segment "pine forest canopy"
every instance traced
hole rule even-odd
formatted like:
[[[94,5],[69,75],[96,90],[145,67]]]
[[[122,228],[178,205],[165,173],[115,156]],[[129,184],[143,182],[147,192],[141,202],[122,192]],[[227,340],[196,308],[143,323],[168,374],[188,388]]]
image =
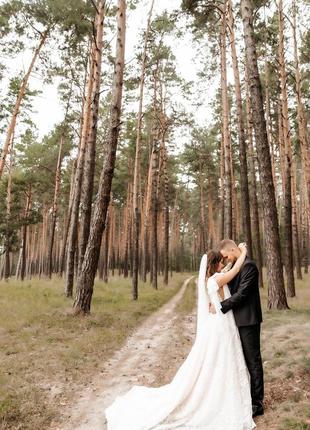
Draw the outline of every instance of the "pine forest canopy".
[[[247,242],[250,256],[256,260],[263,284],[262,269],[266,267],[268,290],[268,307],[287,309],[286,295],[295,296],[294,274],[299,278],[308,273],[309,259],[310,196],[309,97],[310,32],[306,25],[310,18],[309,5],[306,1],[228,0],[209,1],[189,0],[166,2],[162,0],[114,0],[1,0],[0,5],[1,94],[0,129],[0,277],[6,279],[15,276],[23,280],[35,276],[63,276],[65,295],[74,298],[74,313],[90,313],[95,276],[107,281],[116,273],[132,279],[132,299],[139,298],[139,282],[149,280],[157,290],[157,276],[162,273],[166,285],[174,271],[196,271],[202,254],[213,247],[224,237]],[[58,120],[46,131],[44,124],[54,118]],[[48,92],[55,92],[50,101],[43,96]]]

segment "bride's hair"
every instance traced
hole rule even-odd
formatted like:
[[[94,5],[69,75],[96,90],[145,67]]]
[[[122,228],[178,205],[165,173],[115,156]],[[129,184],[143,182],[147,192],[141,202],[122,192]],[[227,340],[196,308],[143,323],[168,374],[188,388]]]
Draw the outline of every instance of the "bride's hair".
[[[222,254],[218,251],[214,250],[212,250],[208,252],[207,257],[207,265],[206,276],[209,277],[216,273],[218,265],[222,260],[223,258]]]

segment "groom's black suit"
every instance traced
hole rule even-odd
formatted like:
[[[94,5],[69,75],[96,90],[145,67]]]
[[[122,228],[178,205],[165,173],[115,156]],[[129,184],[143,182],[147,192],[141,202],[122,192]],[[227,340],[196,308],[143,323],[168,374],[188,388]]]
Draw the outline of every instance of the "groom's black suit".
[[[245,358],[251,379],[251,391],[253,410],[262,409],[262,403],[264,394],[263,371],[260,349],[260,325],[262,321],[262,315],[259,290],[259,273],[255,262],[246,257],[244,264],[239,272],[228,285],[231,293],[231,297],[221,302],[222,308],[222,312],[225,313],[232,309],[234,314],[235,320],[238,327]]]

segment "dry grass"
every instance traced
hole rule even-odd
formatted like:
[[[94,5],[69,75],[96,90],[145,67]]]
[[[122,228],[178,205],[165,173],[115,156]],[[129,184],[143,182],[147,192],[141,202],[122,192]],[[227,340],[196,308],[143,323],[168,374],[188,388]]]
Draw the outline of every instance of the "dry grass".
[[[164,287],[160,278],[158,291],[153,290],[148,284],[140,284],[140,296],[138,302],[131,301],[130,292],[130,280],[116,277],[106,285],[99,282],[95,284],[92,313],[89,317],[72,317],[71,312],[72,301],[63,295],[63,282],[56,278],[50,281],[36,279],[22,283],[14,281],[0,283],[0,305],[1,309],[0,322],[0,429],[45,429],[58,413],[58,408],[70,402],[74,393],[88,383],[94,375],[99,373],[104,362],[124,341],[140,321],[157,309],[174,295],[188,274],[175,274],[170,281],[169,287]]]
[[[62,282],[57,279],[52,281],[34,280],[23,284],[19,282],[0,283],[0,368],[0,429],[46,429],[59,413],[59,408],[71,403],[74,394],[101,372],[104,362],[123,342],[141,320],[157,309],[176,292],[188,275],[176,274],[168,288],[160,287],[156,293],[149,285],[141,285],[139,302],[133,302],[130,298],[130,281],[118,278],[112,279],[108,285],[97,283],[95,287],[92,315],[86,318],[70,316],[71,301],[65,298],[62,292]],[[309,357],[310,275],[296,283],[297,298],[289,299],[290,311],[266,311],[266,291],[262,292],[264,319],[262,334],[262,346],[266,386],[266,415],[257,420],[257,430],[310,430],[309,393]],[[195,302],[195,282],[192,280],[176,310],[182,319],[192,312]],[[180,337],[180,342],[187,341]]]
[[[176,312],[182,316],[190,314],[193,310],[196,305],[196,280],[194,277],[189,283],[182,299],[177,305],[176,308]]]
[[[264,311],[264,322],[262,328],[262,348],[264,365],[266,394],[265,398],[266,408],[266,415],[257,421],[257,430],[310,430],[309,388],[310,384],[310,360],[309,356],[310,346],[310,277],[308,273],[302,281],[296,280],[296,288],[297,298],[288,298],[290,310],[284,311]],[[266,310],[266,290],[262,295],[263,303]]]

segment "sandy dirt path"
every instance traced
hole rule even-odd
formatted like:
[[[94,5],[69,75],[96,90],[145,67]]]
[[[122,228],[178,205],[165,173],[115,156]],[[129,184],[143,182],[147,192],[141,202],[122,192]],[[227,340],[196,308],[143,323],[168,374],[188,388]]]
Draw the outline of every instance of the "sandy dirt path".
[[[68,410],[63,411],[62,423],[50,429],[65,430],[106,430],[104,409],[111,404],[116,396],[125,392],[133,385],[141,385],[154,386],[161,385],[170,381],[181,363],[186,357],[192,345],[194,339],[196,322],[195,313],[183,316],[175,311],[176,306],[181,300],[188,284],[192,278],[188,278],[180,289],[172,299],[144,321],[128,339],[125,345],[108,360],[100,374],[83,391],[80,396]]]

